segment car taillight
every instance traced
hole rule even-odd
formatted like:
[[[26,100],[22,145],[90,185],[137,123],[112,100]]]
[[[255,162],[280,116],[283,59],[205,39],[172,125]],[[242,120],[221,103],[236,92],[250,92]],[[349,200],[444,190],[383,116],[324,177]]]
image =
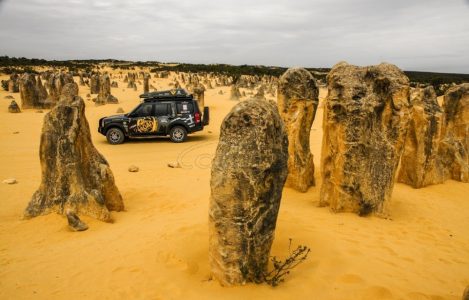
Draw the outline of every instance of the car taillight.
[[[197,111],[195,114],[195,123],[200,123],[200,115]]]

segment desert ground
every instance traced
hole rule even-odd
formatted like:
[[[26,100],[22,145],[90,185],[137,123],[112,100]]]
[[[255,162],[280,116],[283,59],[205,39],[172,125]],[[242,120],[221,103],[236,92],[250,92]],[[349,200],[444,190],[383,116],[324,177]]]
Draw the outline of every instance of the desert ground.
[[[389,208],[390,218],[362,217],[349,213],[334,214],[327,208],[318,207],[319,196],[323,109],[321,104],[327,93],[326,89],[321,89],[319,106],[311,133],[310,143],[316,166],[316,185],[303,194],[284,187],[275,238],[271,255],[283,258],[289,254],[289,238],[293,247],[301,244],[312,248],[308,259],[293,270],[278,287],[250,284],[245,286],[226,288],[211,280],[208,259],[208,206],[210,194],[210,164],[217,145],[220,125],[224,117],[237,102],[229,100],[229,86],[205,91],[205,102],[211,109],[211,124],[203,131],[190,136],[187,142],[180,144],[170,142],[168,138],[130,141],[113,147],[97,131],[98,119],[115,113],[119,106],[127,112],[139,103],[138,95],[143,92],[143,86],[138,84],[138,91],[127,89],[121,79],[113,79],[119,82],[119,88],[112,88],[112,93],[121,103],[96,106],[86,98],[90,88],[80,86],[80,94],[86,101],[86,115],[91,128],[93,143],[109,162],[126,207],[124,212],[112,212],[115,223],[104,223],[88,217],[81,218],[91,227],[85,232],[69,231],[65,217],[54,214],[23,220],[23,211],[40,182],[41,172],[39,157],[40,134],[44,115],[48,111],[26,110],[19,114],[8,113],[9,100],[4,97],[11,94],[19,104],[21,95],[0,91],[0,180],[14,177],[19,183],[12,185],[0,184],[0,299],[460,299],[464,288],[469,285],[469,184],[449,180],[443,184],[417,189],[396,182]],[[150,83],[159,89],[169,88],[170,79],[151,78]],[[127,172],[131,164],[140,167],[139,173]],[[182,168],[168,168],[167,163],[181,162]],[[217,94],[222,88],[224,95]]]

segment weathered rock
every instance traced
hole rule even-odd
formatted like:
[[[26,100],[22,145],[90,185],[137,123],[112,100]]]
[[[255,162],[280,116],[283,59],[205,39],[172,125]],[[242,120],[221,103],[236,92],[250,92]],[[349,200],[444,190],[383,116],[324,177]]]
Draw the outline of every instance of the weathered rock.
[[[14,99],[14,97],[10,95],[8,95],[3,98],[5,99]]]
[[[36,87],[38,95],[39,101],[39,102],[43,104],[44,107],[46,103],[45,103],[48,98],[48,94],[46,89],[44,85],[43,86],[42,81],[40,76],[38,76],[36,82]]]
[[[204,96],[205,90],[204,86],[200,85],[196,85],[193,89],[193,94],[195,99],[197,100],[199,108],[201,115],[203,115],[204,107],[205,105],[204,100]]]
[[[231,91],[229,92],[231,92],[230,99],[233,100],[237,101],[238,100],[242,97],[241,96],[239,89],[236,85],[232,85],[231,87]]]
[[[23,109],[32,108],[36,108],[40,107],[39,94],[37,89],[35,77],[33,74],[26,73],[21,76],[20,81],[20,89],[21,105]]]
[[[84,77],[83,79],[83,74],[81,73],[79,73],[79,82],[80,86],[85,86]]]
[[[20,96],[22,104],[22,108],[45,108],[49,107],[48,96],[47,90],[43,84],[40,76],[35,76],[34,74],[24,73],[18,81],[20,86]]]
[[[18,82],[19,76],[16,74],[14,74],[10,76],[10,80],[8,82],[8,91],[12,93],[18,93],[19,91],[19,80]]]
[[[68,222],[69,228],[74,231],[84,231],[88,229],[88,228],[87,224],[80,220],[76,213],[70,210],[68,210],[66,211],[66,215]]]
[[[111,83],[110,76],[107,74],[103,74],[99,79],[99,92],[96,101],[95,100],[96,105],[102,105],[108,103],[114,104],[118,103],[118,99],[112,95],[111,94]]]
[[[150,75],[147,73],[145,73],[144,78],[144,86],[143,84],[144,89],[144,93],[148,93],[149,91],[149,83]]]
[[[103,104],[107,103],[107,99],[110,94],[111,96],[111,83],[109,75],[105,74],[99,78],[99,85],[100,83],[98,96],[96,102],[99,104]]]
[[[439,146],[439,166],[442,177],[442,181],[449,179],[465,182],[469,182],[469,82],[449,88],[445,93],[443,103],[444,116],[441,136],[442,139]]]
[[[218,93],[219,95],[223,95],[223,93],[224,95],[223,90],[219,90]]]
[[[295,189],[301,192],[306,192],[310,186],[315,185],[314,174],[314,167],[313,156],[310,150],[310,132],[315,116],[318,104],[318,99],[319,91],[316,82],[311,73],[302,68],[290,68],[280,78],[278,85],[279,90],[277,103],[281,117],[285,123],[288,134],[289,146],[288,175],[286,185]]]
[[[124,113],[124,111],[122,107],[119,107],[116,112],[117,113]]]
[[[213,276],[223,285],[238,285],[247,282],[260,282],[264,280],[263,274],[266,270],[276,225],[276,221],[284,184],[287,176],[288,140],[286,132],[276,106],[273,102],[253,100],[247,100],[236,105],[225,118],[221,126],[221,134],[215,156],[212,163],[211,180],[211,193],[209,213],[209,259]]]
[[[88,122],[85,116],[85,107],[83,99],[78,96],[78,84],[72,83],[64,86],[60,100],[57,104],[45,117],[41,136],[40,157],[42,172],[42,179],[40,187],[34,194],[24,214],[28,218],[55,212],[63,214],[69,209],[78,214],[84,214],[105,221],[111,221],[110,210],[121,211],[124,207],[122,198],[115,184],[113,175],[106,160],[96,149],[92,143]]]
[[[74,83],[73,76],[70,74],[68,74],[60,72],[60,73],[51,74],[48,80],[49,88],[49,101],[47,102],[47,106],[50,107],[54,106],[59,100],[61,96],[62,90],[65,85],[70,83]]]
[[[100,85],[101,87],[100,80],[100,75],[98,74],[92,74],[90,80],[90,93],[93,94],[98,94],[100,91]]]
[[[18,105],[15,100],[12,100],[9,106],[8,107],[8,112],[11,113],[21,113],[20,107]]]
[[[336,212],[346,211],[365,215],[373,212],[380,215],[386,214],[386,205],[391,196],[396,171],[403,148],[408,123],[410,118],[409,81],[402,71],[393,65],[384,63],[376,66],[364,67],[358,67],[342,62],[333,67],[327,77],[328,83],[328,94],[325,105],[323,126],[324,134],[322,146],[322,182],[320,197],[320,205],[330,205],[331,209]]]
[[[118,88],[119,87],[117,82],[116,81],[112,81],[111,86],[113,88]]]
[[[404,183],[410,185],[415,188],[420,188],[429,185],[441,182],[441,174],[439,174],[438,161],[438,150],[442,125],[443,112],[437,101],[437,96],[432,86],[425,88],[417,88],[412,90],[410,99],[412,104],[411,115],[403,153],[401,159],[400,168],[398,176],[398,182]]]
[[[266,99],[265,96],[265,87],[261,85],[258,89],[255,95],[254,96],[255,99],[265,100]]]

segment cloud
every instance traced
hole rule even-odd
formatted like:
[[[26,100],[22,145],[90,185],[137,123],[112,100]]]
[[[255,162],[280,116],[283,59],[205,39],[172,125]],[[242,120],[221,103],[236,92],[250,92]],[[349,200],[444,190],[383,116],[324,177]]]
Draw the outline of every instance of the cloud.
[[[7,0],[0,3],[0,54],[55,59],[90,58],[113,58],[141,60],[178,61],[200,63],[258,64],[289,66],[330,66],[343,59],[355,64],[366,65],[387,61],[407,70],[426,70],[456,72],[467,72],[469,68],[469,10],[468,1],[413,0],[376,1],[372,0],[298,0],[294,1],[280,0],[221,0],[217,1],[201,0],[137,0],[133,1],[115,0]]]

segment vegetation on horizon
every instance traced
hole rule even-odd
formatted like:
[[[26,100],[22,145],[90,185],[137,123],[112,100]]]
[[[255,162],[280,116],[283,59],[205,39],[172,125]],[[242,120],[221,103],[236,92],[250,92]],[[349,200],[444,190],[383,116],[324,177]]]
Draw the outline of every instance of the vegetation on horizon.
[[[49,60],[32,58],[18,57],[0,56],[0,71],[7,74],[26,72],[35,72],[31,67],[45,66],[61,68],[66,68],[70,71],[82,70],[88,72],[94,69],[96,65],[103,64],[108,65],[113,68],[134,69],[137,67],[150,67],[152,72],[161,71],[172,71],[197,73],[201,72],[221,74],[238,77],[241,75],[267,75],[279,77],[288,69],[284,67],[253,65],[206,64],[170,63],[167,64],[155,61],[130,61],[111,59],[64,60]],[[469,82],[469,74],[427,72],[413,71],[403,71],[409,78],[411,82],[426,84],[430,84],[436,87],[442,84],[445,84]],[[315,78],[324,79],[331,68],[305,68],[314,73]]]

